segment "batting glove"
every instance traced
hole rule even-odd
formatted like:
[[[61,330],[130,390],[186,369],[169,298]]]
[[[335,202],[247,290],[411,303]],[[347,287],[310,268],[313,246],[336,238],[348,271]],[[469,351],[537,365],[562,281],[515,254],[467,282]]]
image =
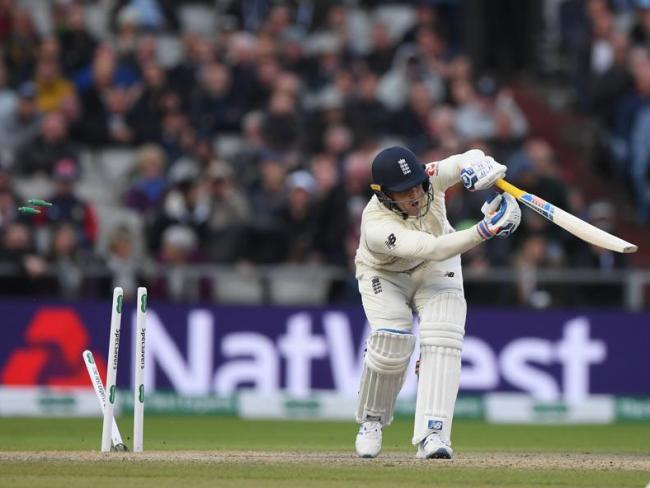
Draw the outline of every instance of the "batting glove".
[[[482,190],[493,186],[497,179],[505,177],[507,167],[497,162],[491,156],[487,156],[478,160],[470,162],[461,170],[461,179],[465,188],[471,191]]]
[[[478,224],[477,229],[482,238],[486,240],[496,236],[502,238],[506,238],[515,232],[521,221],[521,210],[515,198],[508,194],[496,194],[487,199],[480,210],[486,217]]]

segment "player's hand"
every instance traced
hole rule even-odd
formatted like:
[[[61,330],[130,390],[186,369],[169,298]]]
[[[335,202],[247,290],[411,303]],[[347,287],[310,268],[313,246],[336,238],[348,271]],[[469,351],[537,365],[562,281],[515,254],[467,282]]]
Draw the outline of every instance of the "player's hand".
[[[521,210],[515,198],[508,194],[504,193],[502,194],[496,194],[487,199],[483,205],[481,210],[485,217],[477,226],[479,234],[486,240],[496,236],[502,238],[506,238],[515,232],[521,221]]]
[[[493,186],[497,180],[504,177],[508,167],[497,162],[491,156],[485,156],[469,162],[461,171],[461,179],[465,188],[471,191],[482,190]]]

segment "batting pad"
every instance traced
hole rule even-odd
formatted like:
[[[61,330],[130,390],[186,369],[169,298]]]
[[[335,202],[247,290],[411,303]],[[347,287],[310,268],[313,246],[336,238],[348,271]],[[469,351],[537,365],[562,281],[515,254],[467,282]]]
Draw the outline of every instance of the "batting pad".
[[[367,420],[378,420],[383,426],[391,423],[394,411],[396,398],[403,384],[407,367],[415,344],[415,337],[409,332],[390,329],[379,329],[371,332],[367,340],[356,415],[357,422],[361,423]]]
[[[435,296],[427,306],[420,325],[420,360],[413,442],[415,446],[431,432],[438,432],[443,440],[450,442],[454,407],[459,387],[461,364],[461,351],[463,342],[466,313],[466,302],[460,294],[452,293],[443,293]]]

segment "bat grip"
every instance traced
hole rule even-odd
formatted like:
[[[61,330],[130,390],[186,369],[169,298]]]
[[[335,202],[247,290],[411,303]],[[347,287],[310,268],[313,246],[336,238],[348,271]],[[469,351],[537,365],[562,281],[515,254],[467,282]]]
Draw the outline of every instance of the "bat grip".
[[[508,182],[504,179],[499,179],[495,182],[495,186],[503,191],[508,193],[515,197],[518,201],[526,192],[520,189]]]

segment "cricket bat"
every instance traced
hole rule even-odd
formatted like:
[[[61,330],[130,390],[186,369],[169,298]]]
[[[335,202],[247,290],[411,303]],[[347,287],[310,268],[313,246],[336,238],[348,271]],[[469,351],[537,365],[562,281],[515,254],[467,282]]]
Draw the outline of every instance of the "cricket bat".
[[[520,189],[503,179],[498,179],[495,184],[500,189],[508,193],[532,210],[579,238],[591,244],[620,253],[633,253],[638,250],[638,246],[619,238],[600,229],[586,222],[537,196],[526,192]]]

